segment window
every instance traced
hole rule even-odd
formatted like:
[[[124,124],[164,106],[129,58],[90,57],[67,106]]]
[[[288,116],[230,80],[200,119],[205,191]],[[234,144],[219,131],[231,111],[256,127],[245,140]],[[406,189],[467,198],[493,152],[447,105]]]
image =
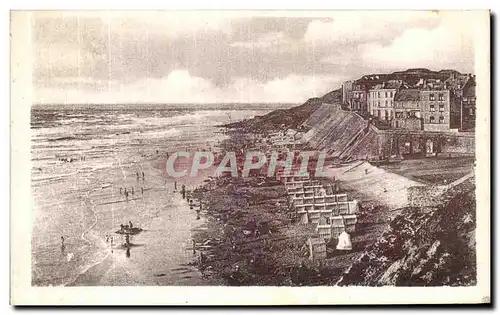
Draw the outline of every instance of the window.
[[[387,108],[388,104],[388,101],[386,99],[385,101],[385,105]]]
[[[439,118],[439,123],[441,123],[441,124],[445,122],[444,119],[443,115],[442,117],[441,115]]]
[[[377,117],[381,118],[381,111],[379,110],[377,110]]]
[[[467,102],[467,98],[463,98],[463,101],[466,102]]]
[[[360,98],[363,98],[363,93],[360,93]]]
[[[430,111],[435,111],[435,107],[432,103],[430,106]]]
[[[390,96],[392,99],[393,95],[393,92],[390,92]]]
[[[377,101],[379,108],[381,104],[381,102],[380,101]]]
[[[389,119],[389,115],[387,110],[385,110],[385,119],[388,120]]]
[[[430,95],[429,93],[429,99],[430,101],[434,101],[435,100],[435,96],[432,92]]]
[[[435,119],[434,120],[434,116],[430,116],[429,118],[429,122],[432,123],[434,123]]]
[[[439,100],[440,101],[444,101],[444,94],[440,93],[438,96]]]
[[[445,105],[441,104],[439,106],[439,111],[442,112],[444,111],[444,106]]]
[[[387,90],[385,93],[385,98],[389,97],[388,96]]]
[[[377,97],[380,98],[380,92],[377,92]]]
[[[474,109],[472,108],[470,108],[469,111],[470,116],[474,116]]]

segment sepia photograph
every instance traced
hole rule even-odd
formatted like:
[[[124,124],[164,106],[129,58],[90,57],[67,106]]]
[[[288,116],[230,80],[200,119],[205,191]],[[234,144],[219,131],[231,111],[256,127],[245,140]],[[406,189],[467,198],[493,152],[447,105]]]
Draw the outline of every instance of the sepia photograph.
[[[11,228],[11,303],[30,304],[184,303],[253,304],[328,304],[399,303],[489,303],[489,228],[490,14],[486,11],[167,11],[11,11]],[[423,293],[383,294],[405,289]],[[433,294],[433,289],[458,293]]]

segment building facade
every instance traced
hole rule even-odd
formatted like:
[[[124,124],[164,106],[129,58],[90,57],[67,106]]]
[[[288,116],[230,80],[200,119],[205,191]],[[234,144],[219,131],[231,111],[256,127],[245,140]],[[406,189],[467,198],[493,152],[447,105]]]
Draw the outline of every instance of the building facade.
[[[390,121],[394,116],[394,98],[396,93],[401,85],[401,81],[396,81],[392,80],[382,84],[377,85],[368,91],[368,98],[367,102],[370,115],[377,117],[382,120]]]
[[[460,122],[460,129],[466,131],[475,129],[476,109],[476,94],[475,89],[476,87],[475,76],[471,76],[467,83],[466,83],[464,87],[461,101]]]
[[[446,89],[426,89],[420,91],[420,99],[422,110],[422,115],[424,130],[435,131],[450,131],[450,91]]]
[[[347,95],[347,100],[346,105],[349,110],[361,113],[366,113],[367,111],[367,93],[365,89],[361,86],[354,86],[352,91],[348,92]]]
[[[353,81],[345,81],[342,85],[342,104],[347,104],[348,97],[348,93],[352,91],[353,89]]]

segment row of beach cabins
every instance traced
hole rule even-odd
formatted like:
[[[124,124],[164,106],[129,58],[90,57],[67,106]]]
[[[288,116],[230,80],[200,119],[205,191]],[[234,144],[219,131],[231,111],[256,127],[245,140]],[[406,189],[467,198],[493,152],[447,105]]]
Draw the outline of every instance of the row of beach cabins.
[[[338,182],[334,182],[326,185],[322,184],[319,179],[314,179],[308,173],[297,176],[294,169],[286,174],[281,170],[276,171],[276,179],[284,184],[286,189],[288,199],[290,203],[295,209],[299,216],[301,224],[311,224],[315,225],[316,236],[308,238],[309,258],[313,260],[320,260],[326,258],[326,243],[333,239],[338,241],[336,250],[351,250],[352,248],[350,233],[355,232],[358,219],[357,213],[359,209],[359,205],[357,200],[349,200],[348,195],[344,193],[340,193],[340,188]],[[302,147],[301,137],[291,136],[284,133],[268,137],[274,148],[288,151]]]
[[[347,194],[343,193],[335,193],[339,190],[337,185],[333,185],[323,186],[318,179],[311,179],[308,175],[299,177],[291,175],[286,175],[278,172],[276,176],[278,180],[284,183],[287,193],[290,202],[296,210],[300,217],[300,221],[304,224],[316,224],[316,230],[320,236],[324,239],[338,238],[342,232],[354,232],[356,228],[358,207],[358,202],[355,200],[348,200]]]

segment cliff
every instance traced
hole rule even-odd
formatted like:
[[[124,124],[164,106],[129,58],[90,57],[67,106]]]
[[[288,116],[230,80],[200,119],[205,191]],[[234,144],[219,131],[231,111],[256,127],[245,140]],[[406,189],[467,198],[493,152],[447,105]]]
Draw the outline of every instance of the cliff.
[[[341,89],[337,89],[319,98],[312,98],[308,100],[303,104],[286,110],[276,110],[262,116],[257,116],[252,119],[246,120],[225,125],[224,127],[231,128],[238,128],[250,132],[267,132],[276,130],[293,129],[297,129],[325,102],[335,102],[340,104],[341,100]]]
[[[347,271],[337,284],[341,286],[355,285],[376,286],[383,286],[388,285],[395,286],[467,286],[476,284],[475,225],[476,220],[475,185],[474,178],[470,178],[447,191],[441,197],[441,206],[429,208],[408,208],[392,220],[388,228],[375,244],[366,249],[362,255]]]

